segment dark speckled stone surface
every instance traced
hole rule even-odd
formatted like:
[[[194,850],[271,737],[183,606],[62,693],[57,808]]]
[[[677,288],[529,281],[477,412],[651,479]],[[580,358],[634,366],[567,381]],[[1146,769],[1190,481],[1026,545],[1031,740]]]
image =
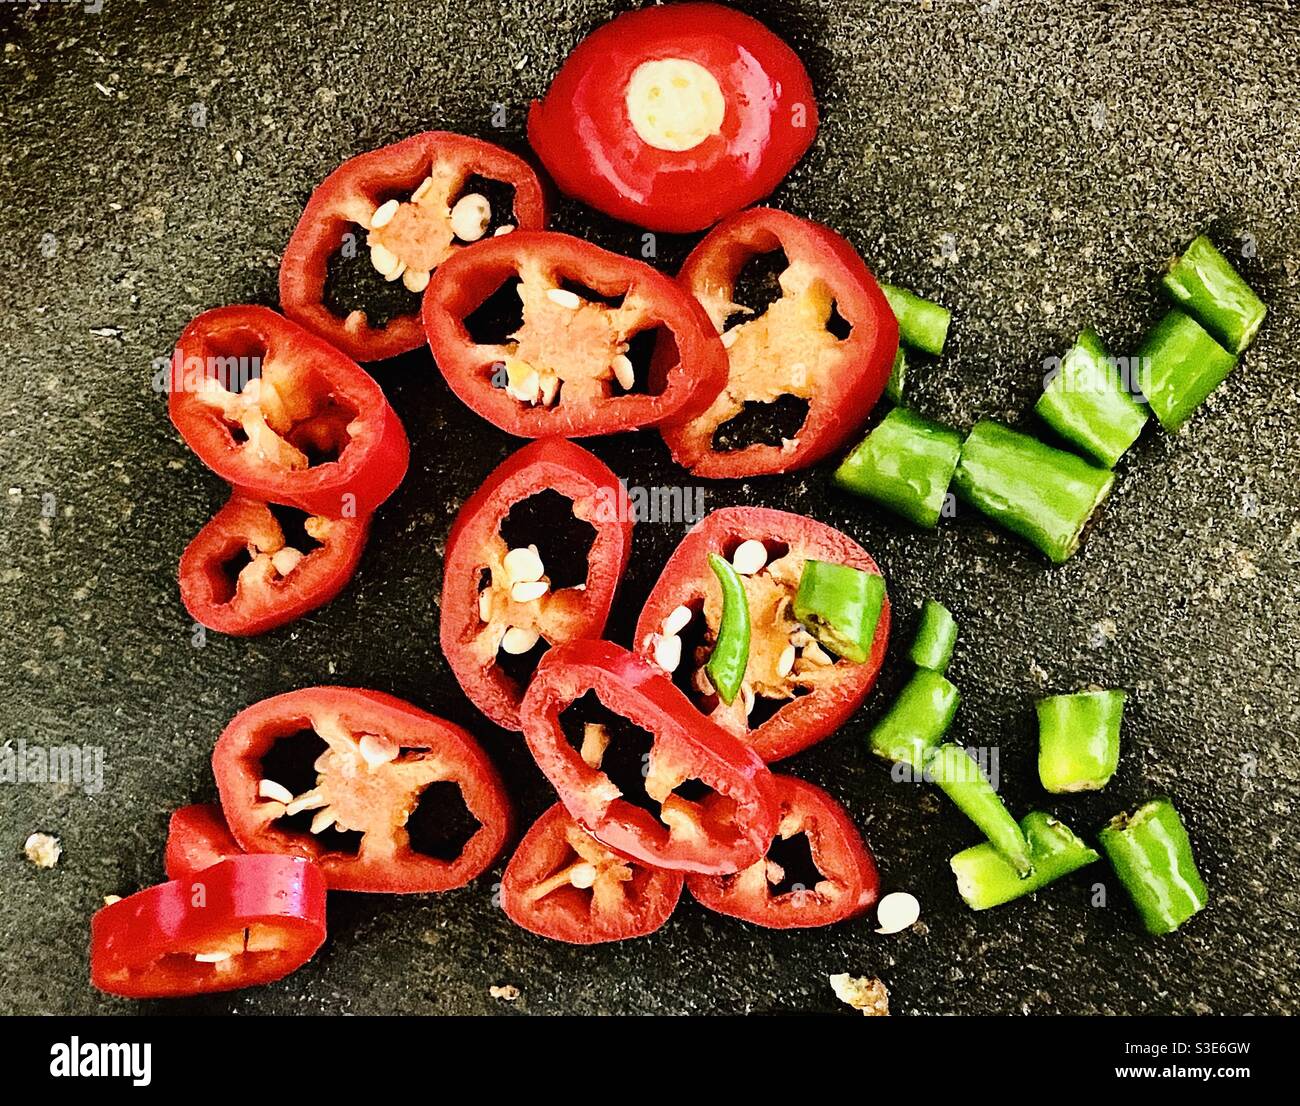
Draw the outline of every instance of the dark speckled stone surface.
[[[825,116],[815,147],[774,199],[781,207],[828,222],[849,236],[880,275],[938,298],[956,313],[949,354],[914,370],[916,406],[964,428],[984,414],[1022,419],[1038,392],[1043,362],[1088,323],[1123,351],[1160,312],[1156,282],[1164,258],[1208,228],[1274,309],[1255,348],[1177,439],[1150,428],[1119,468],[1117,490],[1080,556],[1056,571],[968,515],[926,534],[828,491],[826,469],[708,489],[709,506],[751,501],[808,512],[862,539],[886,570],[899,619],[883,691],[903,678],[902,652],[922,598],[941,597],[962,624],[952,675],[965,693],[956,736],[999,749],[1004,794],[1016,812],[1044,803],[1081,831],[1160,791],[1184,810],[1214,902],[1176,937],[1148,939],[1102,865],[1018,904],[977,916],[958,901],[945,859],[977,835],[938,795],[895,784],[864,756],[862,739],[880,695],[841,734],[788,765],[843,798],[875,849],[886,886],[919,895],[924,926],[884,939],[865,921],[815,933],[765,933],[685,903],[654,938],[583,952],[519,932],[493,904],[492,878],[438,898],[334,897],[328,947],[283,983],[180,1008],[250,1012],[743,1012],[840,1010],[825,977],[841,970],[885,979],[897,1013],[1086,1013],[1295,1012],[1300,909],[1295,888],[1300,680],[1300,410],[1297,406],[1300,13],[1282,3],[795,2],[746,4],[796,44],[812,70]],[[208,755],[224,722],[249,701],[326,680],[390,690],[480,732],[530,818],[551,799],[518,740],[477,721],[436,647],[441,545],[457,507],[511,444],[457,404],[423,352],[377,373],[412,434],[412,472],[380,517],[354,586],[330,606],[279,634],[196,646],[175,589],[175,560],[223,499],[223,488],[179,442],[150,383],[151,365],[199,310],[240,300],[275,304],[277,257],[312,186],[345,157],[431,126],[521,141],[525,108],[579,37],[622,6],[603,2],[150,4],[105,0],[103,13],[5,6],[0,82],[0,499],[0,724],[7,742],[102,744],[107,760],[104,791],[0,784],[0,1011],[133,1011],[87,985],[87,921],[105,893],[125,894],[159,880],[167,812],[213,794]],[[1047,801],[1036,781],[1032,700],[1092,682],[1130,689],[1121,770],[1103,795]],[[682,527],[641,526],[615,632],[623,636]],[[657,437],[639,434],[593,447],[634,484],[680,483]],[[626,250],[638,233],[566,207],[561,222]],[[58,834],[66,852],[54,871],[28,865],[21,844],[34,829]],[[523,995],[511,1008],[489,997],[489,985],[512,983]],[[659,261],[671,267],[689,243],[662,240]],[[504,133],[491,126],[494,103],[507,105]],[[1110,905],[1088,905],[1100,879]]]

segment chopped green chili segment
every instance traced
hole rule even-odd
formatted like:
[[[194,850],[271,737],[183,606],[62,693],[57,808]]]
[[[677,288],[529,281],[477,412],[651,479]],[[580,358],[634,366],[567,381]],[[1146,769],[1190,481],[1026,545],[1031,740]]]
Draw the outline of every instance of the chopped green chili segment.
[[[937,356],[942,353],[952,313],[940,305],[925,299],[907,290],[884,283],[882,289],[898,322],[901,341],[908,346]]]
[[[892,402],[897,405],[902,403],[905,385],[907,365],[904,347],[900,346],[896,353],[892,369],[884,390],[884,395]]]
[[[895,407],[850,454],[834,473],[833,479],[838,486],[882,504],[919,525],[933,528],[941,514],[953,474],[958,464],[962,441],[960,433],[900,407]]]
[[[1100,845],[1129,894],[1148,931],[1157,934],[1172,932],[1206,906],[1209,895],[1196,867],[1186,828],[1169,798],[1160,798],[1147,803],[1131,815],[1119,814],[1098,835]]]
[[[707,677],[724,703],[730,705],[735,699],[741,687],[747,666],[751,637],[751,625],[747,594],[743,582],[733,566],[724,558],[715,553],[710,553],[707,561],[719,581],[722,592],[722,610],[715,645],[705,667]]]
[[[939,743],[951,725],[960,701],[959,690],[939,672],[921,668],[916,672],[869,734],[869,744],[872,754],[886,761],[909,764],[917,773],[922,770],[930,753]]]
[[[951,614],[943,605],[932,599],[926,599],[922,610],[921,621],[909,651],[910,660],[919,668],[932,670],[941,673],[945,671],[951,658],[957,638],[957,625]]]
[[[1171,310],[1147,335],[1138,354],[1141,390],[1165,430],[1178,431],[1195,410],[1221,383],[1236,364],[1237,357],[1220,346],[1208,332],[1189,316],[1178,310]]]
[[[855,663],[864,663],[870,656],[885,595],[884,577],[851,566],[809,559],[804,564],[793,607],[795,617],[819,643],[839,656]]]
[[[1108,468],[1112,467],[1136,440],[1149,415],[1126,390],[1115,361],[1108,353],[1094,330],[1085,329],[1062,359],[1059,370],[1045,388],[1034,410],[1064,438]]]
[[[993,520],[1037,546],[1055,563],[1063,563],[1077,550],[1086,523],[1111,490],[1115,475],[1066,451],[1057,449],[994,421],[982,420],[975,425],[964,443],[953,481],[958,494]]]
[[[974,758],[958,745],[946,743],[936,749],[927,765],[926,774],[985,835],[1022,878],[1034,871],[1026,838]]]
[[[1227,260],[1205,236],[1194,239],[1179,258],[1173,261],[1162,282],[1171,299],[1186,312],[1193,316],[1229,351],[1240,354],[1252,343],[1267,313],[1267,307]]]
[[[1088,846],[1065,825],[1045,813],[1034,811],[1020,821],[1020,828],[1028,843],[1033,872],[1023,879],[1001,853],[988,841],[966,849],[951,857],[950,866],[956,878],[959,893],[968,906],[977,911],[1001,905],[1037,890],[1058,879],[1099,859],[1100,854]]]
[[[1039,725],[1039,747],[1038,766],[1041,783],[1048,792],[1065,793],[1102,789],[1115,772],[1119,758],[1121,720],[1126,696],[1121,690],[1102,690],[1049,697],[1038,701],[1036,707]]]

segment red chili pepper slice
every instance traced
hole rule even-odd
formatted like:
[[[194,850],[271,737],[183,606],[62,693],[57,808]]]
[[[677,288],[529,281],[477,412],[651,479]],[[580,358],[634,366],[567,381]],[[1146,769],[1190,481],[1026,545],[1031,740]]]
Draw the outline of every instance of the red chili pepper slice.
[[[811,145],[818,123],[817,105],[807,71],[792,50],[762,24],[743,13],[717,4],[689,3],[625,13],[587,37],[567,59],[542,102],[533,102],[528,125],[529,140],[562,190],[608,214],[651,229],[684,232],[699,230],[770,193]]]
[[[235,717],[218,740],[212,759],[223,812],[237,841],[247,852],[274,852],[305,857],[319,863],[331,889],[397,893],[442,891],[462,886],[482,873],[500,852],[510,831],[511,809],[501,780],[484,752],[465,730],[384,693],[340,687],[312,687],[278,695],[254,704]],[[453,825],[435,825],[436,848],[433,852],[416,849],[410,824],[429,788],[454,785],[464,808],[456,813],[475,828],[453,834]],[[294,796],[292,782],[264,776],[264,759],[280,741],[305,733],[314,750],[323,748],[303,791]],[[297,829],[292,819],[300,816],[305,825]]]
[[[683,873],[649,867],[596,842],[558,803],[547,810],[527,832],[507,866],[501,884],[501,904],[507,915],[518,925],[538,935],[574,944],[596,944],[647,935],[659,929],[667,920],[679,900],[683,883]]]
[[[446,543],[440,625],[441,646],[459,682],[475,706],[500,727],[520,730],[519,708],[524,688],[498,664],[500,649],[526,654],[540,639],[552,646],[564,641],[600,637],[630,553],[633,522],[628,512],[619,510],[621,486],[616,475],[595,456],[565,439],[546,439],[526,445],[495,469],[459,512]],[[526,549],[511,551],[500,530],[513,506],[547,488],[571,500],[573,515],[594,528],[595,536],[587,556],[587,574],[580,585],[552,589],[542,558]]]
[[[521,712],[524,735],[536,762],[555,788],[569,813],[602,843],[644,863],[661,868],[719,874],[742,870],[762,855],[775,830],[777,812],[771,775],[755,754],[694,710],[688,700],[651,663],[610,643],[599,640],[563,643],[546,652],[524,697]],[[627,797],[602,768],[606,745],[578,750],[568,740],[561,723],[560,712],[591,690],[605,707],[648,732],[653,741],[644,763],[644,792],[659,809],[657,817]],[[687,782],[704,793],[693,800],[678,790]]]
[[[374,380],[352,360],[312,334],[269,309],[257,306],[235,306],[206,311],[187,326],[176,347],[169,382],[171,419],[189,446],[210,469],[248,496],[330,517],[369,515],[398,487],[407,469],[408,446],[404,428]]]
[[[704,411],[722,386],[726,371],[725,352],[703,309],[677,283],[643,263],[561,233],[520,231],[481,244],[450,259],[435,274],[424,299],[424,325],[435,360],[452,390],[473,410],[503,430],[524,437],[600,435],[652,425]],[[498,292],[511,299],[510,282],[514,281],[521,311],[480,343],[471,333],[466,321]],[[645,346],[647,353],[640,367],[630,356]]]
[[[175,810],[170,819],[164,857],[165,869],[169,880],[178,880],[208,868],[222,860],[235,856],[243,855],[243,851],[233,837],[219,807],[215,804],[195,804]]]
[[[335,519],[310,514],[302,522],[302,533],[291,540],[273,508],[264,502],[235,492],[221,510],[203,527],[181,556],[179,571],[181,599],[192,618],[210,629],[236,636],[256,635],[281,626],[332,600],[350,582],[365,547],[370,517]]]
[[[473,176],[502,183],[514,188],[512,217],[498,225],[537,230],[545,226],[547,214],[543,187],[528,163],[501,148],[470,136],[430,131],[352,158],[330,175],[313,193],[285,250],[280,267],[280,299],[284,313],[358,361],[378,361],[415,349],[425,343],[417,308],[376,328],[361,309],[340,317],[324,303],[328,264],[347,236],[365,230],[372,263],[391,279],[401,278],[409,291],[422,293],[431,272],[469,243],[453,230],[452,212]],[[477,221],[470,233],[484,233],[488,226]]]
[[[826,738],[842,726],[867,697],[883,662],[891,623],[888,597],[883,602],[869,657],[862,665],[829,656],[801,627],[793,614],[793,602],[806,559],[843,564],[877,574],[881,571],[867,551],[842,532],[803,515],[763,508],[731,507],[712,512],[688,533],[666,564],[638,619],[634,640],[637,652],[671,662],[676,648],[680,657],[672,676],[699,709],[725,730],[741,739],[767,762],[783,759]],[[717,635],[722,609],[721,588],[707,561],[710,552],[731,559],[743,542],[760,542],[766,555],[761,569],[742,576],[749,602],[751,630],[749,658],[740,695],[729,706],[721,701],[702,671]],[[679,630],[673,624],[679,607],[686,608],[691,617]],[[676,636],[680,644],[664,648],[660,643],[665,636]]]
[[[693,897],[708,909],[773,929],[826,926],[868,911],[878,898],[878,876],[873,857],[844,808],[822,789],[793,777],[776,775],[781,814],[778,830],[765,857],[739,873],[716,877],[689,875],[686,884]],[[800,883],[801,875],[812,882]]]
[[[850,244],[827,227],[771,208],[755,208],[730,217],[709,233],[689,255],[677,278],[702,304],[723,341],[729,363],[728,381],[704,413],[660,427],[675,460],[702,478],[728,478],[785,472],[809,466],[837,449],[860,427],[887,384],[898,344],[898,324],[880,287]],[[784,396],[793,396],[809,405],[801,428],[778,444],[757,443],[730,450],[715,447],[715,434],[750,404],[772,404]],[[750,307],[735,303],[737,278],[748,259],[783,250],[788,265],[779,276],[781,296],[756,316]],[[744,319],[728,326],[738,314]]]
[[[182,880],[159,884],[100,909],[91,922],[91,982],[102,991],[133,998],[165,997],[225,991],[273,981],[286,975],[310,959],[326,938],[326,884],[318,868],[306,860],[282,856],[254,855],[229,858]]]

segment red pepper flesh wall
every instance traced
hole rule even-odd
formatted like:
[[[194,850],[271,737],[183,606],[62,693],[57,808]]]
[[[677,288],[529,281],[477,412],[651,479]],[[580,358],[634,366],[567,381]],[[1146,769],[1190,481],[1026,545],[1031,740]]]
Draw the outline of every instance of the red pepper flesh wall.
[[[194,804],[177,810],[172,814],[169,824],[164,856],[165,871],[169,880],[178,880],[211,867],[220,861],[244,853],[230,832],[219,806],[212,804]]]

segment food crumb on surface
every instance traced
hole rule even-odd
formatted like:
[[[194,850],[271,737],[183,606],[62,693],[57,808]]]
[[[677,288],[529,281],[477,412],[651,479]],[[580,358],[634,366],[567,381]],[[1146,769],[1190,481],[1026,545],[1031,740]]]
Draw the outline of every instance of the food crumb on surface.
[[[37,867],[46,869],[53,868],[58,862],[62,854],[62,848],[58,838],[45,833],[36,832],[29,835],[24,844],[24,854],[31,863]]]
[[[888,991],[884,984],[878,979],[863,977],[853,977],[845,973],[828,976],[830,983],[837,997],[866,1016],[889,1016]]]
[[[122,896],[114,894],[103,895],[103,904],[106,906],[112,905],[117,902],[121,901]]]
[[[520,997],[521,993],[518,987],[508,984],[499,986],[495,985],[490,986],[489,993],[492,998],[507,1002],[516,1002]]]

